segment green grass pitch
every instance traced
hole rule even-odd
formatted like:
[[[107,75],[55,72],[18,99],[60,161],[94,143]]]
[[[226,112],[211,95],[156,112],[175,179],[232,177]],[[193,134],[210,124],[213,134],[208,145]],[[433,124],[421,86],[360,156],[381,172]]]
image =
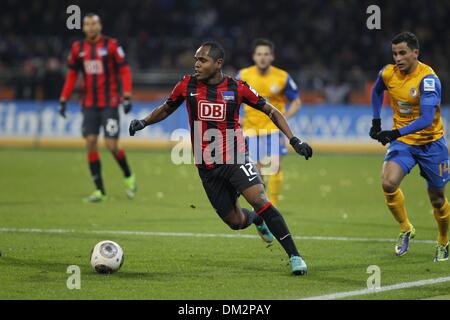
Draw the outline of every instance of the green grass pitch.
[[[296,241],[310,269],[306,277],[290,276],[287,258],[278,243],[268,248],[259,238],[231,237],[198,237],[189,234],[174,236],[174,233],[256,235],[254,227],[238,232],[230,230],[218,217],[208,202],[194,165],[174,166],[168,152],[128,152],[129,161],[137,176],[139,195],[131,201],[126,198],[121,172],[110,154],[102,150],[103,173],[109,199],[105,204],[85,204],[80,200],[93,190],[88,171],[84,152],[80,150],[48,150],[0,149],[0,251],[0,299],[296,299],[366,288],[368,265],[378,265],[381,269],[381,286],[450,276],[449,262],[433,263],[435,244],[424,242],[412,243],[409,254],[400,258],[394,256],[393,243],[380,241],[357,241],[352,238],[396,239],[398,226],[385,206],[379,180],[383,155],[337,155],[319,154],[308,161],[294,155],[287,156],[283,161],[286,179],[280,208],[294,236],[313,237],[348,237],[347,241],[308,239]],[[403,188],[410,217],[418,232],[417,240],[435,240],[436,226],[426,194],[426,185],[416,169],[404,181]],[[124,249],[126,258],[122,270],[106,277],[95,273],[89,265],[89,252],[97,242],[106,239],[117,241]],[[353,297],[357,299],[414,299],[446,296],[450,290],[450,282],[440,284]],[[66,286],[68,265],[78,265],[81,269],[81,290],[69,290]],[[67,232],[38,232],[10,231],[14,229],[61,229]],[[166,236],[160,235],[123,233],[110,231],[168,232]],[[249,207],[242,199],[241,205]]]

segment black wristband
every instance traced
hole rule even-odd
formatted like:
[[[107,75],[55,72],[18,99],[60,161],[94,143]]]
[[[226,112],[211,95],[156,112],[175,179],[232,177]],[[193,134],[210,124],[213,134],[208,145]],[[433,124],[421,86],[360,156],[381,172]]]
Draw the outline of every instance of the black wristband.
[[[372,120],[372,126],[376,126],[381,127],[381,119],[377,119],[375,118],[373,119]]]

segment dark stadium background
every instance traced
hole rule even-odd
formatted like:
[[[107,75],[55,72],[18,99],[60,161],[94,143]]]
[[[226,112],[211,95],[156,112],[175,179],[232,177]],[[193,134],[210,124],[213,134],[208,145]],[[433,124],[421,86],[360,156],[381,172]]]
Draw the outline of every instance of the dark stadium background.
[[[448,263],[433,263],[437,227],[418,165],[402,183],[408,213],[418,232],[409,254],[399,260],[393,251],[398,235],[398,226],[386,206],[382,191],[380,173],[387,148],[369,137],[372,120],[370,89],[380,69],[392,61],[390,40],[399,32],[409,30],[417,34],[421,43],[420,60],[432,66],[442,81],[442,118],[445,129],[450,128],[450,0],[269,0],[32,0],[0,0],[0,226],[0,299],[155,299],[169,316],[171,311],[159,300],[262,299],[267,303],[287,299],[314,298],[357,291],[356,299],[450,299],[450,276]],[[282,161],[285,180],[280,199],[280,209],[308,264],[308,277],[292,278],[286,254],[278,243],[267,248],[252,228],[235,232],[220,220],[207,198],[195,165],[175,163],[178,148],[172,148],[181,136],[179,146],[190,146],[186,107],[180,107],[167,119],[129,137],[128,127],[132,119],[141,119],[162,102],[183,75],[192,72],[193,53],[204,40],[220,41],[226,49],[226,72],[231,75],[251,64],[251,42],[258,37],[270,37],[276,44],[275,65],[289,71],[300,87],[303,108],[288,122],[294,134],[312,145],[314,157],[307,162],[292,151]],[[100,138],[100,153],[108,198],[104,203],[87,204],[82,201],[93,189],[81,132],[83,118],[79,103],[79,86],[67,105],[66,118],[60,117],[58,101],[67,69],[66,61],[72,41],[83,37],[81,30],[66,29],[67,7],[75,4],[81,8],[81,15],[95,11],[103,19],[104,34],[117,38],[124,47],[133,77],[133,109],[126,115],[120,107],[120,144],[125,150],[138,184],[138,195],[130,201],[125,193],[122,173]],[[99,276],[89,263],[89,254],[97,242],[108,239],[120,243],[127,259],[120,271],[109,277]],[[359,291],[367,288],[372,266],[380,266],[382,286],[397,290],[358,295]],[[381,30],[368,30],[366,7],[374,4],[381,8]],[[80,266],[82,290],[68,290],[68,266]],[[381,115],[384,131],[393,124],[387,96]],[[250,207],[240,198],[241,207]]]
[[[421,60],[431,65],[439,75],[443,85],[443,102],[448,104],[450,97],[449,73],[450,69],[450,28],[447,21],[450,11],[450,1],[369,1],[347,0],[333,1],[321,0],[315,1],[281,0],[277,1],[237,0],[218,1],[198,0],[182,1],[178,0],[76,1],[63,1],[53,0],[31,1],[2,0],[0,4],[0,99],[58,99],[63,80],[63,74],[66,68],[65,61],[71,41],[82,36],[81,31],[66,29],[66,7],[72,4],[79,5],[83,14],[92,11],[98,13],[103,20],[104,33],[118,38],[125,48],[133,73],[136,99],[145,101],[163,97],[173,84],[185,73],[191,70],[193,52],[204,39],[216,39],[225,46],[227,53],[227,72],[233,74],[240,68],[251,63],[251,42],[256,37],[262,36],[271,38],[276,44],[276,65],[288,70],[299,83],[305,103],[332,103],[367,104],[370,85],[380,68],[391,61],[389,40],[397,33],[403,30],[411,30],[417,34],[421,42]],[[382,30],[367,30],[366,25],[366,7],[372,4],[380,5],[382,13]]]

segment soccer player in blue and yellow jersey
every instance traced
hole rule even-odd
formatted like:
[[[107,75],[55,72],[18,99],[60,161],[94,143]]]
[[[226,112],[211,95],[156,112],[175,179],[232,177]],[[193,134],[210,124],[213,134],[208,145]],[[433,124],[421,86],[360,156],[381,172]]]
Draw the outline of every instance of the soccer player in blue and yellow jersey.
[[[450,206],[445,194],[445,186],[448,180],[449,160],[447,143],[445,139],[441,115],[440,101],[441,97],[441,85],[439,79],[432,68],[418,60],[419,50],[419,42],[416,36],[410,32],[402,32],[392,40],[392,51],[395,64],[390,64],[383,68],[378,77],[372,92],[373,120],[369,135],[384,145],[389,143],[382,172],[382,185],[387,205],[394,217],[400,224],[400,234],[395,250],[396,256],[402,256],[407,252],[410,241],[415,235],[415,228],[409,221],[405,207],[405,198],[399,186],[404,178],[417,163],[423,176],[428,184],[428,193],[438,227],[438,237],[435,258],[435,262],[448,260],[449,242],[448,235]],[[380,113],[385,89],[390,93],[393,112],[394,126],[393,130],[382,131]]]
[[[253,45],[253,57],[254,65],[240,70],[237,77],[250,85],[283,114],[288,119],[294,115],[301,107],[301,102],[297,86],[294,81],[287,72],[271,65],[274,59],[274,45],[269,39],[256,39]],[[279,196],[283,179],[283,173],[280,166],[280,156],[287,155],[287,149],[284,137],[268,116],[262,113],[257,111],[249,106],[244,106],[243,126],[244,134],[249,138],[250,155],[257,164],[266,181],[268,197],[274,205],[278,204]]]

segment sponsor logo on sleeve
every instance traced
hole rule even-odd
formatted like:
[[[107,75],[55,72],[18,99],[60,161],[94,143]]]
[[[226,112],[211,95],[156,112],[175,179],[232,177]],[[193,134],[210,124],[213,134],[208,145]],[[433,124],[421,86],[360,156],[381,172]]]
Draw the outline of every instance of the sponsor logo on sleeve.
[[[423,84],[424,84],[423,87],[425,92],[431,92],[435,91],[435,79],[429,78],[425,78]]]

